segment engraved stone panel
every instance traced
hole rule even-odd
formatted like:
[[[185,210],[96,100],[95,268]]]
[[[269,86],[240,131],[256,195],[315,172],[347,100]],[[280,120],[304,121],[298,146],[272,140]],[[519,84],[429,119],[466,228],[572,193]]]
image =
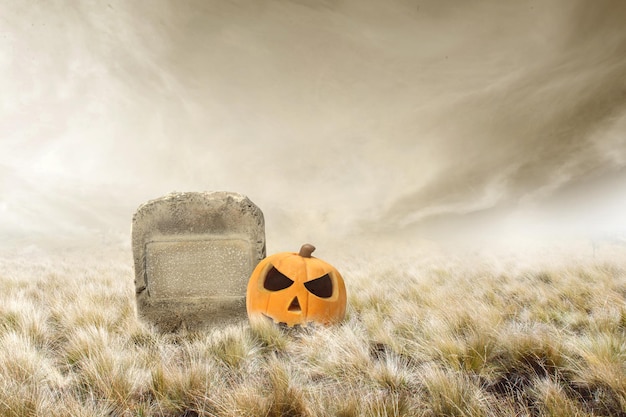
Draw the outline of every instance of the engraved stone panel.
[[[251,245],[243,239],[209,239],[196,241],[160,241],[148,243],[146,249],[146,274],[155,278],[150,281],[147,289],[153,299],[158,300],[167,299],[173,297],[184,297],[191,298],[208,296],[212,297],[239,296],[246,291],[246,282],[237,278],[248,275],[252,266],[251,257]]]
[[[138,314],[161,330],[172,331],[181,328],[196,330],[245,319],[245,295],[248,278],[258,262],[265,257],[264,219],[261,210],[246,197],[236,193],[225,192],[185,193],[173,193],[140,206],[133,217],[132,234]]]

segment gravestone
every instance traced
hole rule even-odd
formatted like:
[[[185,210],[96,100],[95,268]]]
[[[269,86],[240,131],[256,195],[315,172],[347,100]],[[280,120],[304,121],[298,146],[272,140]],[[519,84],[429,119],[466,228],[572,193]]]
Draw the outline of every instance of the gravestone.
[[[134,260],[137,310],[139,316],[157,327],[160,331],[174,331],[180,328],[198,330],[235,322],[246,318],[245,298],[247,282],[256,264],[265,257],[265,243],[264,220],[261,210],[246,197],[240,194],[229,192],[177,192],[148,202],[139,207],[133,217],[132,226],[132,244]]]

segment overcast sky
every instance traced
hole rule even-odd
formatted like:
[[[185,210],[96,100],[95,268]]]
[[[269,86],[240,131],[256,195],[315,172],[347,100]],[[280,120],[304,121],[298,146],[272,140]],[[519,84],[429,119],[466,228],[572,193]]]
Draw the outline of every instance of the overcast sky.
[[[139,204],[172,191],[228,190],[245,194],[265,212],[269,251],[305,241],[325,242],[384,236],[401,241],[408,238],[440,239],[492,234],[503,236],[585,233],[622,233],[626,228],[626,72],[626,3],[622,0],[471,0],[274,0],[260,1],[154,0],[146,1],[7,0],[0,14],[0,235],[7,244],[27,244],[50,239],[92,236],[98,239],[128,239],[131,217]]]

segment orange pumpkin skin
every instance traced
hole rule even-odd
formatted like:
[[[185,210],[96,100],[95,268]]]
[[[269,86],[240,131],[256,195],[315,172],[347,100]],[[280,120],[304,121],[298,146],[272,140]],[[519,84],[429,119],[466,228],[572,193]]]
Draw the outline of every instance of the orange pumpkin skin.
[[[327,325],[340,322],[345,317],[346,303],[346,290],[342,275],[331,265],[309,254],[316,248],[310,245],[303,245],[300,253],[286,252],[271,255],[262,260],[252,272],[247,288],[246,304],[248,317],[265,315],[277,323],[284,323],[288,326],[301,325],[305,326],[311,323]]]

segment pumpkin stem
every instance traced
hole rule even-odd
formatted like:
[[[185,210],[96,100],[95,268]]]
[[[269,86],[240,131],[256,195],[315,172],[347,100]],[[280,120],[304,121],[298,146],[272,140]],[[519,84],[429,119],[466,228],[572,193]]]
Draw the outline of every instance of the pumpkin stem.
[[[312,253],[314,252],[316,248],[312,245],[307,243],[307,244],[302,245],[301,250],[300,248],[299,256],[307,258],[310,258]]]

